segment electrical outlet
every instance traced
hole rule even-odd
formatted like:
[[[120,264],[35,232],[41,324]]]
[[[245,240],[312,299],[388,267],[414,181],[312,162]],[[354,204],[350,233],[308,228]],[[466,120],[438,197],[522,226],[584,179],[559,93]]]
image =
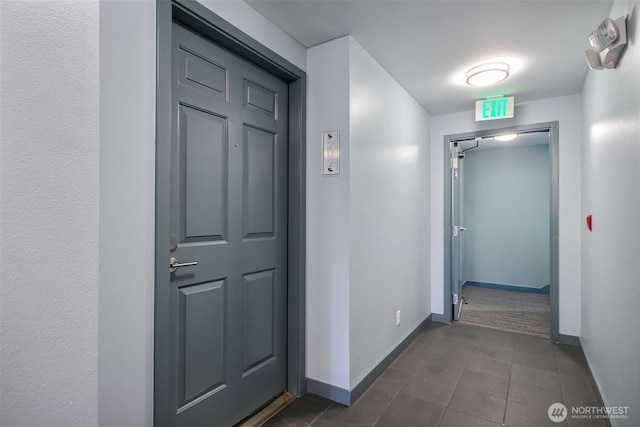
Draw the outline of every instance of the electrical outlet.
[[[396,326],[400,326],[401,322],[401,310],[398,310],[396,313]]]

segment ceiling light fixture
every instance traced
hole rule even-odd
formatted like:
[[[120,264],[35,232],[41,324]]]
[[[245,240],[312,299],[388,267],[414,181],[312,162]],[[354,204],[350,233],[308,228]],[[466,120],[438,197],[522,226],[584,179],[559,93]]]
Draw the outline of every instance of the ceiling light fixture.
[[[466,73],[466,82],[468,85],[482,87],[491,85],[497,83],[506,79],[509,75],[510,66],[508,64],[501,62],[490,62],[492,63],[487,63],[476,66],[470,69]]]
[[[510,141],[515,139],[518,135],[519,134],[507,134],[503,135],[495,136],[494,139],[498,141]]]

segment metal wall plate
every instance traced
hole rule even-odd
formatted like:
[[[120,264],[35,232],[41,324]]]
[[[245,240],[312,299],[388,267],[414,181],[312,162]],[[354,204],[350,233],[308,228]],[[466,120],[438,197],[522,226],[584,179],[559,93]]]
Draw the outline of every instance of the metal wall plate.
[[[338,175],[340,172],[340,137],[338,131],[323,132],[323,175]]]

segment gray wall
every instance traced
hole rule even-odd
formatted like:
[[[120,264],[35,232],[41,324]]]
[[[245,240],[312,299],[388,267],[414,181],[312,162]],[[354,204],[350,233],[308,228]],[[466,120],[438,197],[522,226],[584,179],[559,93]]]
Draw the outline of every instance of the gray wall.
[[[640,314],[637,304],[640,299],[640,272],[638,265],[640,234],[640,166],[640,2],[617,1],[610,15],[613,19],[629,13],[628,29],[630,41],[624,56],[615,70],[590,71],[584,84],[584,133],[582,229],[583,289],[582,302],[582,330],[580,338],[588,361],[606,405],[630,406],[629,420],[612,419],[613,426],[637,426],[640,422],[640,336],[638,329]],[[593,232],[589,232],[584,225],[584,215],[593,214]]]
[[[517,146],[517,139],[507,146],[483,150],[479,149],[467,151],[463,163],[464,204],[466,217],[465,250],[465,280],[526,287],[540,288],[549,284],[550,277],[549,248],[549,220],[550,162],[548,145]]]

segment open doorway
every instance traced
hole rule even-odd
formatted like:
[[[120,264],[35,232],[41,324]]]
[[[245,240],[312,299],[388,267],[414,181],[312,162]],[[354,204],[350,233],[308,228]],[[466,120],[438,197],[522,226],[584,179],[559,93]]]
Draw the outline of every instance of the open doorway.
[[[460,322],[548,337],[550,329],[550,255],[549,235],[550,213],[549,209],[550,171],[548,131],[515,135],[505,135],[460,142],[458,172],[461,194],[455,200],[460,202],[460,219],[462,304],[459,318]]]
[[[450,135],[445,137],[448,167],[445,192],[445,223],[450,235],[445,241],[445,273],[449,272],[449,277],[445,277],[445,304],[446,318],[467,323],[547,337],[557,342],[558,332],[558,215],[557,122],[536,125],[497,129],[467,134]],[[494,137],[514,133],[516,138],[510,141],[499,141]]]

